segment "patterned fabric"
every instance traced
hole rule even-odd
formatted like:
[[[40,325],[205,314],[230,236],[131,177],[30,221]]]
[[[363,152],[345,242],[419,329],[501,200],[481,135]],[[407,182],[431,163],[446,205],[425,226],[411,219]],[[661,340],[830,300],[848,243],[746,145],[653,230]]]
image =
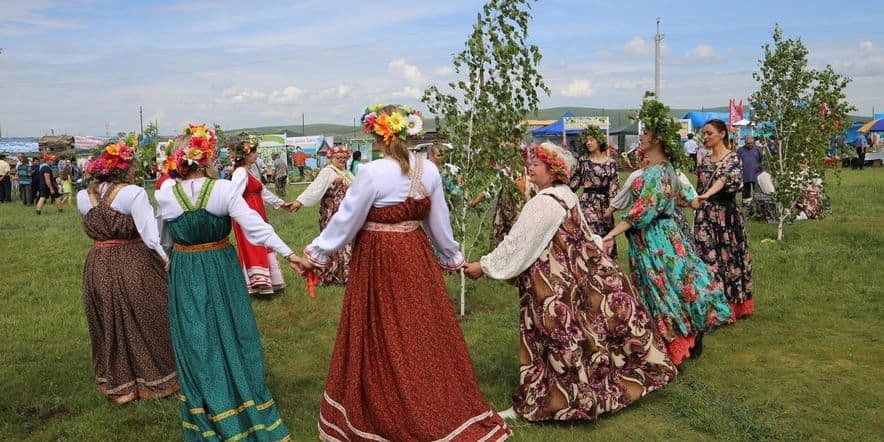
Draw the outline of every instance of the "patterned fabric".
[[[806,191],[797,202],[795,208],[795,213],[798,214],[804,213],[807,219],[820,219],[824,218],[831,213],[831,202],[826,192],[821,184],[811,184]]]
[[[499,244],[512,228],[526,200],[523,192],[519,189],[519,185],[515,182],[508,175],[500,174],[498,187],[492,188],[497,197],[492,224],[493,233],[491,247],[492,250]]]
[[[693,190],[679,184],[675,170],[668,162],[645,168],[641,177],[635,179],[632,185],[634,205],[624,217],[633,227],[626,233],[630,244],[629,258],[632,269],[632,276],[661,334],[666,339],[671,358],[678,364],[686,354],[683,342],[677,342],[678,337],[692,337],[710,328],[727,322],[731,317],[731,311],[725,299],[721,286],[705,264],[698,256],[673,218],[678,197],[691,201],[697,197]]]
[[[327,441],[355,440],[394,441],[498,441],[510,437],[511,431],[500,416],[493,412],[482,396],[465,341],[453,309],[438,261],[434,256],[423,228],[407,232],[363,230],[356,238],[337,336],[319,416],[320,439]],[[416,199],[410,196],[403,202],[392,206],[370,208],[367,222],[391,224],[426,219],[431,203],[429,198]]]
[[[111,209],[110,204],[122,185],[109,190],[104,198],[93,203],[93,207],[83,218],[84,230],[91,239],[98,242],[122,240],[120,244],[107,247],[92,247],[87,255],[83,273],[83,298],[92,347],[92,360],[98,388],[107,398],[119,404],[142,398],[164,397],[175,392],[179,389],[168,323],[167,298],[167,277],[163,260],[140,240],[133,218]]]
[[[752,305],[752,262],[742,209],[738,203],[738,195],[743,185],[740,159],[735,153],[729,153],[716,163],[707,156],[698,168],[698,193],[704,193],[719,179],[724,180],[724,188],[697,209],[694,221],[694,236],[698,254],[709,266],[710,270],[723,285],[727,300],[735,311],[745,311],[747,306],[737,307],[742,304]],[[747,314],[739,315],[733,319],[752,313],[751,309]]]
[[[285,287],[284,281],[281,270],[278,264],[275,252],[261,245],[257,245],[250,242],[241,228],[236,221],[232,221],[233,228],[237,243],[238,256],[246,279],[249,294],[270,294]],[[249,207],[256,211],[266,223],[268,221],[264,201],[261,194],[264,186],[261,181],[251,174],[247,173],[247,182],[243,197]]]
[[[518,278],[523,289],[520,299],[520,383],[513,394],[514,410],[521,416],[531,421],[586,419],[597,419],[601,414],[616,412],[675,378],[677,371],[650,316],[627,278],[612,259],[604,254],[592,240],[590,229],[584,221],[578,204],[569,210],[564,202],[551,195],[543,195],[559,202],[567,214],[558,231],[538,260]]]
[[[583,189],[579,200],[585,218],[593,233],[604,236],[614,228],[614,220],[613,215],[607,218],[604,217],[604,212],[611,204],[611,200],[616,196],[620,189],[617,163],[612,157],[601,163],[597,163],[587,159],[580,162],[576,172],[572,175],[569,187],[576,193],[578,189]],[[612,252],[612,256],[617,258],[616,244]]]
[[[319,284],[325,285],[330,284],[346,284],[347,282],[349,265],[352,254],[352,247],[349,243],[341,249],[330,256],[325,268],[319,274]],[[330,186],[322,198],[320,204],[320,219],[319,221],[320,231],[323,231],[329,223],[331,219],[338,210],[349,186],[344,179],[337,178]]]
[[[169,278],[169,319],[181,390],[179,400],[184,440],[239,440],[270,441],[289,440],[289,435],[265,381],[261,340],[236,252],[232,246],[228,246],[197,252],[172,251]],[[175,244],[192,245],[212,243],[228,237],[231,229],[231,217],[214,215],[205,210],[215,180],[205,180],[195,203],[191,203],[178,183],[173,190],[184,211],[182,215],[166,223]]]

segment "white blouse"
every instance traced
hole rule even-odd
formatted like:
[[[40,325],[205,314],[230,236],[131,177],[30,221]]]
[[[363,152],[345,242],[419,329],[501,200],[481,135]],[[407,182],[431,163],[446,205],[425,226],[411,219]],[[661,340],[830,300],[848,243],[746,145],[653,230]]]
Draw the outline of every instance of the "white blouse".
[[[565,219],[567,212],[557,200],[546,195],[552,195],[563,201],[570,211],[578,202],[578,197],[563,183],[542,190],[525,204],[517,220],[502,242],[491,252],[480,259],[481,268],[486,275],[494,279],[505,280],[516,277],[530,267],[546,249]],[[601,249],[601,237],[593,233],[593,239]]]
[[[296,199],[305,207],[312,207],[318,204],[331,186],[340,175],[333,169],[329,165],[321,169],[319,173],[313,181]]]
[[[349,187],[337,213],[332,217],[327,228],[304,250],[310,259],[319,264],[326,263],[330,255],[352,241],[361,229],[371,208],[391,206],[406,201],[411,185],[411,177],[402,173],[399,165],[395,160],[384,158],[361,165],[355,180]],[[423,172],[421,176],[421,182],[426,190],[431,201],[430,213],[422,224],[432,243],[441,254],[440,261],[443,266],[450,269],[460,268],[464,260],[458,243],[454,240],[449,215],[449,211],[444,197],[441,178],[435,165],[426,159],[417,159],[412,154],[409,161],[413,168],[417,161],[422,161]]]
[[[242,191],[238,192],[231,181],[218,179],[216,182],[208,199],[206,210],[217,216],[230,216],[240,225],[248,240],[254,244],[263,245],[284,256],[290,255],[291,250],[275,232],[272,226],[265,222],[259,214],[248,206],[242,196]],[[160,189],[155,195],[158,205],[157,217],[159,221],[161,235],[165,233],[165,221],[174,219],[182,215],[184,211],[173,192],[173,186],[168,186]],[[183,193],[194,203],[206,178],[197,178],[181,181]]]
[[[230,180],[233,184],[236,192],[241,196],[244,194],[248,181],[248,172],[245,167],[237,167],[234,171]],[[274,194],[262,184],[261,196],[264,202],[269,203],[274,209],[278,209],[286,202]],[[255,177],[259,181],[260,183],[260,178]]]
[[[112,209],[123,214],[132,216],[137,230],[144,244],[151,249],[157,252],[162,259],[167,260],[167,255],[161,244],[160,238],[155,219],[154,210],[149,201],[146,191],[141,187],[129,184],[120,190],[110,205]],[[93,207],[92,202],[89,197],[87,190],[80,190],[77,195],[77,207],[81,216],[85,216]],[[99,188],[99,195],[103,196],[112,186],[108,183],[102,183]]]

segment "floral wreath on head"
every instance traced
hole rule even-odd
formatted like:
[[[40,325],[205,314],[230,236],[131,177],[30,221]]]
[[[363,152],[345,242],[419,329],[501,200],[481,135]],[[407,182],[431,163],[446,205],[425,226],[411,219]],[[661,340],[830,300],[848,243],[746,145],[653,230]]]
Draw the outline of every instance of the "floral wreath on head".
[[[537,159],[545,164],[551,175],[557,180],[564,183],[568,182],[571,174],[571,171],[564,157],[557,151],[548,147],[544,144],[533,145],[529,147],[529,154],[530,158]]]
[[[327,150],[326,155],[329,159],[339,154],[346,154],[348,158],[352,155],[350,151],[347,146],[343,145],[336,145],[331,147]]]
[[[632,121],[640,121],[645,129],[650,130],[661,143],[665,154],[676,169],[687,169],[688,159],[681,141],[680,133],[681,125],[670,116],[670,107],[657,100],[653,92],[646,91],[642,106],[637,115],[632,117]]]
[[[243,131],[234,141],[233,145],[229,144],[228,150],[235,159],[240,160],[244,158],[248,155],[256,151],[260,142],[258,138]]]
[[[394,138],[398,138],[403,141],[415,137],[420,134],[423,128],[423,121],[420,112],[407,106],[397,105],[389,105],[377,104],[366,108],[362,117],[361,122],[365,133],[373,135],[382,138],[385,144],[389,144]],[[388,114],[385,109],[389,107],[396,108]]]
[[[125,178],[132,166],[135,157],[137,140],[134,134],[131,134],[125,138],[106,144],[101,153],[98,157],[88,162],[86,169],[86,174],[104,181],[116,178]]]
[[[185,129],[184,136],[189,137],[186,145],[181,146],[176,149],[172,156],[176,166],[175,170],[182,176],[188,171],[207,167],[214,156],[217,140],[215,131],[204,124],[194,124],[190,123]]]
[[[602,130],[595,126],[589,124],[578,136],[578,142],[581,147],[585,147],[587,142],[590,137],[594,139],[598,142],[600,150],[603,151],[607,149],[608,145],[607,138]]]

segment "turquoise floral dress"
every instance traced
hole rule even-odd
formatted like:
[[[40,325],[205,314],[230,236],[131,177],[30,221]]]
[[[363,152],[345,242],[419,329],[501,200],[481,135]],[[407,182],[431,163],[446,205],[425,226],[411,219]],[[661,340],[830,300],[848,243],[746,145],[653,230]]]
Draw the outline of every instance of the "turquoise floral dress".
[[[710,273],[705,263],[699,258],[674,219],[679,195],[690,202],[698,195],[691,189],[680,185],[674,168],[668,162],[645,168],[643,175],[633,181],[631,190],[635,204],[623,218],[633,226],[627,233],[629,244],[629,258],[632,269],[632,277],[661,334],[667,342],[667,348],[674,362],[679,363],[687,355],[696,335],[730,320],[732,314],[721,285]]]

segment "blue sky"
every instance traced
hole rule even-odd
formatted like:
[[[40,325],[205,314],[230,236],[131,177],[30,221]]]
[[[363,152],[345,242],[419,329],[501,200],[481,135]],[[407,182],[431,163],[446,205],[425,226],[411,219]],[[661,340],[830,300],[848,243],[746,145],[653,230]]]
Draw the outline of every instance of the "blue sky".
[[[157,120],[165,134],[189,121],[217,122],[228,128],[300,123],[303,112],[308,123],[351,123],[367,103],[384,102],[418,104],[421,91],[430,84],[443,84],[452,79],[451,54],[460,51],[483,2],[459,0],[431,1],[263,1],[213,0],[136,2],[97,0],[3,0],[0,17],[0,122],[6,136],[34,136],[54,131],[88,135],[133,130],[138,126],[138,105],[144,106],[145,119]],[[831,65],[854,79],[847,96],[863,115],[884,110],[884,8],[876,1],[744,1],[733,7],[732,2],[548,0],[535,3],[529,36],[545,55],[540,69],[553,94],[542,99],[542,107],[569,105],[616,108],[636,107],[644,90],[653,88],[653,38],[656,17],[661,16],[664,36],[663,99],[673,107],[724,106],[729,98],[745,99],[755,87],[751,74],[774,24],[779,21],[788,36],[800,36],[807,44],[813,66]]]

